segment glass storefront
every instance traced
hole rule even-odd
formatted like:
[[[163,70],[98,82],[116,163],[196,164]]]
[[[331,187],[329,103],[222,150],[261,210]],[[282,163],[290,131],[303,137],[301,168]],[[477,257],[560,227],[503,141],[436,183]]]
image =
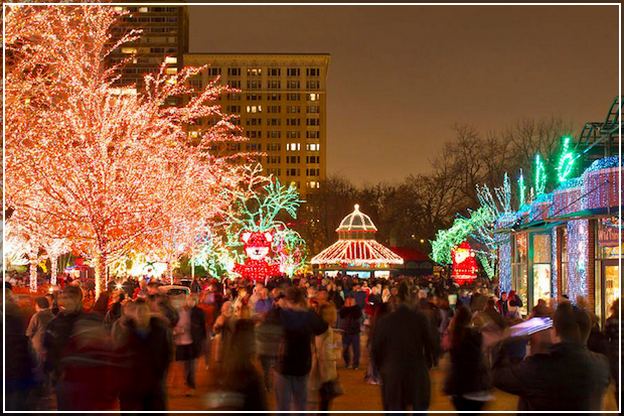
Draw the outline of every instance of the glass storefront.
[[[622,250],[618,241],[618,217],[599,218],[597,221],[596,258],[596,312],[603,323],[610,314],[610,308],[614,301],[620,297],[621,284],[620,282],[621,274],[619,268],[618,261],[621,256]]]
[[[512,242],[512,289],[515,290],[522,300],[523,306],[520,310],[521,314],[526,315],[527,313],[528,295],[528,237],[527,233],[518,233],[513,235]]]
[[[533,307],[540,298],[548,302],[551,297],[551,234],[532,234],[532,245],[533,259],[532,263],[533,281],[533,290],[531,302]]]

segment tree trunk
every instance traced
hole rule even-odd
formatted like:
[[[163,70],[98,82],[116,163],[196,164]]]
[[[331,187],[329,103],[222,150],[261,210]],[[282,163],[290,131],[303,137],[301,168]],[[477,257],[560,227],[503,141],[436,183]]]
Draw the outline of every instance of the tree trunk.
[[[106,289],[106,255],[101,252],[96,255],[95,259],[95,299],[98,299],[101,293],[103,293]]]
[[[166,272],[170,279],[170,284],[173,285],[174,283],[173,268],[172,263],[171,261],[167,261]]]
[[[37,292],[37,258],[32,256],[29,256],[30,268],[29,266],[30,278],[30,291],[33,292]]]
[[[52,285],[56,285],[57,283],[57,275],[58,261],[58,257],[56,256],[51,256],[50,259],[51,267],[51,271],[50,284]]]

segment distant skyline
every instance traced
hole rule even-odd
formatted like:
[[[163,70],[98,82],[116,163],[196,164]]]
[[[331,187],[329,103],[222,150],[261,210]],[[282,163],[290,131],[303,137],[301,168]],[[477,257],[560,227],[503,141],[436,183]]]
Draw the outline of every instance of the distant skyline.
[[[468,123],[485,132],[504,128],[522,119],[556,116],[572,123],[577,135],[586,121],[602,121],[618,90],[618,6],[190,6],[190,53],[232,52],[329,53],[331,57],[328,76],[328,174],[344,175],[356,184],[398,181],[410,174],[427,173],[430,169],[429,160],[439,152],[444,142],[453,138],[452,124]]]

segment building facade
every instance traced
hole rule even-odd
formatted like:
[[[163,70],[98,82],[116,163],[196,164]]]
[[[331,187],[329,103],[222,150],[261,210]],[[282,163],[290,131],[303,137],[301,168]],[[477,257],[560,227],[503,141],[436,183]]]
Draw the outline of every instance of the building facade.
[[[303,197],[317,189],[326,177],[326,136],[327,118],[326,114],[327,98],[326,80],[330,56],[326,54],[184,54],[184,66],[208,66],[193,82],[195,87],[203,87],[215,79],[241,92],[222,95],[219,102],[225,113],[239,115],[238,122],[248,140],[242,143],[229,143],[229,150],[243,152],[247,151],[260,153],[259,160],[263,164],[265,174],[272,174],[284,183],[294,183]]]
[[[566,161],[578,164],[583,169],[580,176],[569,179],[559,177],[559,185],[550,192],[544,192],[528,203],[521,205],[517,211],[504,214],[497,219],[499,274],[500,291],[515,290],[525,302],[521,312],[528,313],[539,299],[560,299],[564,297],[575,303],[581,296],[602,322],[610,315],[610,308],[621,292],[621,263],[623,247],[619,238],[623,229],[621,218],[622,162],[613,143],[620,140],[621,122],[619,115],[621,104],[620,97],[616,97],[604,121],[587,123],[577,141],[574,153],[562,153],[558,164],[551,173],[560,175]],[[587,126],[592,126],[592,140],[587,139]]]
[[[133,90],[133,85],[139,92],[144,85],[143,77],[149,73],[157,73],[163,62],[167,63],[166,73],[175,75],[182,67],[183,56],[188,50],[188,14],[186,6],[151,6],[146,2],[146,6],[114,6],[119,10],[124,10],[128,13],[121,18],[120,22],[113,27],[113,39],[118,38],[133,30],[141,30],[141,36],[134,41],[122,45],[113,52],[108,58],[111,65],[125,60],[129,60],[122,70],[121,78],[116,82],[118,86]]]

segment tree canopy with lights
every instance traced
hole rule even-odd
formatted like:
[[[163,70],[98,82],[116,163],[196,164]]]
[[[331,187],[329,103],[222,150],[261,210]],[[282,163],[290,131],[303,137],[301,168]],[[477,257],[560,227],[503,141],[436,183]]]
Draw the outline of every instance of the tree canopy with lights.
[[[96,294],[104,289],[106,266],[133,250],[156,251],[170,261],[190,247],[198,227],[208,224],[215,214],[231,203],[224,189],[237,186],[241,176],[240,167],[231,163],[233,158],[216,155],[213,149],[218,142],[242,140],[238,129],[215,102],[228,88],[212,82],[195,95],[188,81],[203,68],[185,68],[175,75],[167,75],[164,62],[158,73],[145,75],[145,88],[136,94],[127,94],[116,85],[125,62],[107,65],[106,58],[114,49],[138,36],[138,32],[130,32],[117,41],[112,41],[111,26],[125,14],[107,6],[9,6],[6,15],[6,50],[8,58],[6,87],[6,202],[18,214],[11,221],[28,221],[45,215],[45,227],[36,231],[44,240],[65,239],[73,249],[93,260],[96,270]],[[192,138],[187,133],[188,125],[203,125],[199,135]],[[168,106],[168,100],[187,98],[180,106]],[[208,118],[217,119],[218,123],[206,125],[200,122]]]

